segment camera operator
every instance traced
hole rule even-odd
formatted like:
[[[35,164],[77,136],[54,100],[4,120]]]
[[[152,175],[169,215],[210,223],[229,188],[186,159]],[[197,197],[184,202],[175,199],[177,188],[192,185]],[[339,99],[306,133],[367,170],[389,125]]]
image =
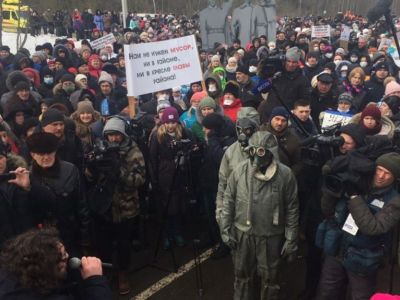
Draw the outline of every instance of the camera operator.
[[[277,143],[275,138],[272,134],[265,132],[256,132],[249,140],[249,152],[250,158],[242,162],[232,171],[224,194],[223,209],[220,222],[220,227],[222,239],[233,251],[234,272],[235,277],[234,286],[234,299],[255,299],[255,293],[254,282],[256,273],[261,277],[261,299],[280,299],[280,289],[277,276],[279,271],[281,259],[285,257],[288,261],[292,261],[296,258],[299,213],[297,195],[297,185],[293,174],[289,168],[277,161]]]
[[[354,176],[350,176],[345,183],[345,193],[338,197],[334,214],[328,215],[322,232],[321,238],[317,241],[323,249],[326,255],[321,275],[317,299],[344,299],[346,294],[347,282],[351,285],[351,294],[353,299],[369,299],[376,290],[376,278],[378,269],[381,265],[385,256],[391,250],[391,232],[395,227],[400,219],[400,199],[397,189],[397,184],[400,177],[400,154],[391,152],[379,156],[376,162],[374,171],[368,179],[369,184],[367,189],[361,189],[360,185]]]
[[[279,161],[286,165],[291,169],[296,177],[298,176],[301,170],[302,166],[300,148],[300,142],[299,140],[288,127],[289,121],[289,113],[283,106],[278,106],[273,109],[268,123],[261,126],[260,131],[266,130],[272,134],[277,138],[278,143],[278,147]]]
[[[167,228],[164,228],[165,232],[165,236],[163,248],[166,250],[170,249],[172,240],[178,246],[182,247],[186,244],[182,234],[182,225],[186,192],[185,185],[188,179],[184,173],[189,165],[190,161],[186,161],[192,146],[190,142],[191,135],[189,131],[183,127],[179,121],[178,111],[173,107],[166,107],[161,118],[161,124],[158,128],[156,133],[152,135],[149,146],[150,170],[153,189],[159,191],[159,208],[160,212],[168,208]],[[168,197],[170,197],[168,206],[167,208]]]
[[[39,132],[31,135],[27,140],[27,144],[32,160],[32,164],[30,178],[31,183],[41,188],[41,190],[46,191],[45,195],[37,199],[35,205],[35,209],[42,224],[56,227],[69,252],[75,255],[80,254],[82,246],[87,246],[89,241],[89,235],[88,231],[90,222],[88,206],[84,194],[81,181],[81,177],[77,167],[70,163],[59,159],[56,154],[59,144],[59,140],[54,134],[43,132]]]
[[[340,137],[342,137],[344,141],[342,145],[340,146],[338,150],[339,150],[340,154],[345,154],[349,152],[350,151],[365,145],[365,134],[361,127],[359,125],[350,123],[350,124],[344,126],[340,128],[339,133]]]
[[[69,256],[64,246],[55,229],[51,228],[39,229],[31,230],[22,234],[7,242],[0,255],[0,298],[5,300],[30,299],[67,300],[77,299],[94,300],[112,300],[112,293],[104,276],[102,276],[102,267],[101,262],[98,258],[92,257],[82,257],[81,263],[82,265],[80,272],[83,280],[80,285],[74,285],[66,282],[68,260]]]
[[[89,194],[89,203],[94,219],[95,234],[94,238],[99,257],[104,261],[111,262],[113,255],[113,244],[116,243],[116,254],[118,270],[119,294],[128,294],[131,289],[127,275],[127,271],[130,265],[130,245],[132,234],[138,225],[138,217],[140,211],[138,189],[145,181],[145,162],[141,151],[128,134],[126,121],[119,117],[112,117],[106,123],[103,130],[103,135],[107,146],[104,153],[99,154],[88,166],[86,174],[90,183]]]
[[[219,225],[220,222],[224,198],[224,194],[227,184],[228,179],[231,173],[238,164],[248,158],[248,153],[244,150],[248,145],[248,141],[253,134],[259,129],[260,121],[259,113],[252,107],[242,107],[239,111],[237,116],[236,129],[238,137],[237,141],[227,148],[224,154],[219,168],[218,187],[216,202],[216,220]],[[216,251],[223,253],[230,249],[223,243],[220,243]]]

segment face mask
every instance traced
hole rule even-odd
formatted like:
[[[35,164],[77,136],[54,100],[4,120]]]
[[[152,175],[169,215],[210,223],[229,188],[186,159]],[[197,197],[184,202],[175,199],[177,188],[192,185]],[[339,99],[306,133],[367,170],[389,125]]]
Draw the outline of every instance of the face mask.
[[[234,100],[226,98],[224,98],[223,104],[227,106],[231,105],[234,101]]]
[[[339,64],[343,61],[341,60],[334,60],[334,62],[337,68],[338,65],[339,67]]]
[[[360,62],[360,67],[365,68],[368,64],[368,62],[362,61],[364,62]]]
[[[270,46],[269,49],[271,51],[273,51],[275,48],[276,47]]]
[[[53,77],[44,77],[44,83],[48,85],[49,85],[53,84],[54,80]]]
[[[75,89],[75,86],[66,86],[68,87],[64,87],[63,89],[67,94],[71,94]]]
[[[341,72],[340,74],[342,78],[348,77],[347,76],[347,72]]]
[[[333,54],[334,53],[327,53],[326,52],[325,57],[329,59],[332,58]]]
[[[182,99],[181,98],[180,96],[175,96],[173,97],[174,101],[178,101]]]
[[[209,84],[208,92],[209,90],[209,92],[213,92],[217,91],[217,88],[215,84]]]
[[[162,94],[158,96],[157,100],[160,101],[164,100],[168,100],[168,98],[169,98],[167,94]]]
[[[316,52],[319,52],[319,47],[317,47],[319,46],[315,47],[312,49]]]
[[[338,108],[337,110],[341,113],[348,113],[350,110],[351,109],[343,110]]]
[[[352,57],[351,56],[350,61],[354,63],[357,62],[358,58],[356,57]]]
[[[255,66],[250,66],[249,68],[249,72],[252,73],[256,73],[257,69],[257,67]]]

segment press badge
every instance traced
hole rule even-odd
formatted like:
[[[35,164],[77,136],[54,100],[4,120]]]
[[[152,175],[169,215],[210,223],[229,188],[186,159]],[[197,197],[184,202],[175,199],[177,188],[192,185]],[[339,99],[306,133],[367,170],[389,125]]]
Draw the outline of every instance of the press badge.
[[[379,208],[383,208],[383,207],[385,203],[383,201],[376,199],[375,199],[371,202],[371,206],[372,205]]]
[[[349,233],[350,234],[354,236],[357,234],[358,230],[359,229],[354,220],[351,214],[349,214],[346,220],[344,225],[343,226],[342,230]]]

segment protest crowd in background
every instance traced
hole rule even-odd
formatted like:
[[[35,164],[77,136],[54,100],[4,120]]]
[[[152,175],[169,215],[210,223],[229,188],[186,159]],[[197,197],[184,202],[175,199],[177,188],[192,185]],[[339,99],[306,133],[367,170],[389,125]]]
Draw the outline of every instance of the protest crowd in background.
[[[55,275],[59,280],[34,280],[47,274],[24,274],[24,265],[12,258],[11,252],[27,257],[23,252],[28,239],[36,255],[42,255],[37,239],[41,239],[53,257],[43,259],[42,269],[71,256],[92,255],[117,266],[119,294],[128,294],[131,289],[128,274],[132,256],[132,241],[140,244],[141,219],[144,214],[155,214],[159,220],[167,212],[162,244],[164,250],[187,245],[183,228],[189,221],[186,208],[193,198],[198,214],[203,214],[207,221],[201,236],[201,248],[215,247],[213,258],[218,259],[233,254],[235,266],[256,254],[243,247],[243,240],[263,244],[265,233],[272,244],[273,270],[279,269],[281,259],[294,257],[298,248],[305,248],[305,288],[301,299],[341,299],[349,279],[354,299],[369,299],[376,291],[376,273],[384,258],[392,256],[395,240],[392,233],[400,218],[400,197],[397,184],[400,177],[400,155],[396,147],[400,144],[400,74],[394,44],[385,21],[370,24],[367,19],[349,12],[330,17],[277,18],[277,37],[257,36],[247,44],[234,37],[231,43],[215,43],[211,49],[203,49],[198,15],[191,18],[171,14],[142,17],[130,12],[124,29],[118,12],[85,11],[33,13],[30,20],[31,35],[54,34],[59,37],[54,44],[47,43],[37,46],[33,53],[23,48],[12,54],[7,44],[0,47],[0,250],[0,298],[18,291],[28,299],[55,292],[58,283],[66,278],[60,269]],[[204,80],[136,96],[134,120],[130,118],[124,45],[164,41],[194,34]],[[97,261],[90,257],[82,262],[85,299],[108,299],[109,289]],[[254,291],[247,285],[253,271],[242,266],[240,273],[235,267],[235,299],[249,299]],[[268,299],[279,299],[274,275],[261,273],[268,278]],[[271,212],[264,218],[254,207]],[[355,251],[354,258],[363,257],[355,264],[348,251]],[[324,36],[312,36],[318,27]],[[256,167],[254,175],[245,162]],[[176,162],[179,155],[184,157],[182,165]],[[86,268],[91,262],[95,267],[88,272]],[[96,41],[110,34],[112,39]],[[264,194],[266,205],[259,203]],[[6,242],[22,233],[23,237]],[[257,229],[256,221],[265,227]],[[251,199],[238,199],[251,194]]]

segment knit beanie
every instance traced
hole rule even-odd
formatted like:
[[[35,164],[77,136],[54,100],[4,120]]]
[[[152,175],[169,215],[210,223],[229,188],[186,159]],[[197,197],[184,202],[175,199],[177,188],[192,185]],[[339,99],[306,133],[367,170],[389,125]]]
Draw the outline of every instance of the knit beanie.
[[[167,100],[161,100],[157,102],[157,113],[161,112],[160,111],[160,110],[165,109],[168,107],[171,107],[171,105],[169,101]]]
[[[347,92],[343,92],[345,93],[340,94],[338,98],[338,103],[343,102],[345,102],[351,105],[352,105],[353,100],[353,96],[349,93]]]
[[[78,102],[77,106],[77,110],[76,110],[79,115],[85,113],[92,113],[90,114],[94,115],[95,111],[91,102],[92,101],[86,100]]]
[[[393,115],[396,115],[400,110],[400,97],[398,96],[393,95],[384,98],[383,101],[384,102],[389,106],[391,110]]]
[[[50,108],[44,112],[42,116],[41,123],[42,127],[44,127],[48,125],[49,124],[56,122],[64,122],[64,115],[59,110],[52,108]]]
[[[287,121],[289,118],[289,112],[282,106],[276,106],[278,107],[274,107],[272,111],[270,116],[270,120],[272,120],[274,117],[279,116],[284,117]]]
[[[104,71],[101,71],[100,77],[99,77],[98,81],[99,85],[100,83],[105,81],[106,82],[110,83],[111,86],[113,84],[113,80],[110,74]]]
[[[286,56],[285,54],[286,59],[288,59],[294,61],[299,61],[301,56],[301,52],[298,47],[291,47],[293,48],[289,48],[286,52]]]
[[[87,81],[87,76],[83,74],[77,74],[75,78],[75,83],[81,83],[79,82],[83,79],[86,79]]]
[[[379,109],[378,109],[376,105],[367,105],[362,112],[361,116],[361,120],[363,120],[366,116],[370,116],[374,118],[377,122],[380,122],[381,118],[381,113]]]
[[[213,55],[211,58],[211,62],[220,62],[220,57],[217,55]]]
[[[178,111],[173,107],[166,107],[164,111],[161,119],[161,123],[164,124],[168,122],[174,122],[178,123],[179,122],[179,118]]]
[[[208,95],[207,94],[205,91],[199,91],[201,92],[197,92],[193,94],[190,100],[192,101],[193,100],[201,100]]]
[[[69,73],[65,73],[65,74],[61,76],[60,81],[61,83],[68,82],[68,81],[71,82],[75,82],[75,76]]]
[[[390,96],[392,94],[397,92],[400,93],[400,83],[399,85],[396,81],[392,81],[388,83],[385,88],[385,96]]]
[[[365,144],[365,137],[366,137],[365,133],[359,125],[357,124],[350,123],[340,128],[341,129],[337,132],[340,134],[340,133],[344,133],[352,137],[355,142],[357,146],[357,147],[361,146]]]
[[[109,133],[113,132],[117,132],[120,133],[126,137],[128,137],[128,136],[125,130],[126,125],[124,121],[120,118],[116,117],[111,117],[106,123],[103,130],[103,136],[105,136]]]
[[[237,68],[236,72],[242,73],[248,75],[250,74],[249,69],[249,67],[245,65],[239,65]]]
[[[215,111],[216,107],[216,103],[214,99],[208,96],[204,97],[201,101],[199,105],[199,108],[200,110],[206,107],[209,107],[214,109]]]
[[[224,124],[225,122],[223,116],[220,115],[220,114],[214,113],[212,113],[203,118],[202,125],[206,128],[212,130],[217,130],[221,128]]]
[[[376,165],[384,168],[391,172],[391,173],[395,179],[400,179],[400,154],[394,152],[390,152],[382,155],[376,160]]]

